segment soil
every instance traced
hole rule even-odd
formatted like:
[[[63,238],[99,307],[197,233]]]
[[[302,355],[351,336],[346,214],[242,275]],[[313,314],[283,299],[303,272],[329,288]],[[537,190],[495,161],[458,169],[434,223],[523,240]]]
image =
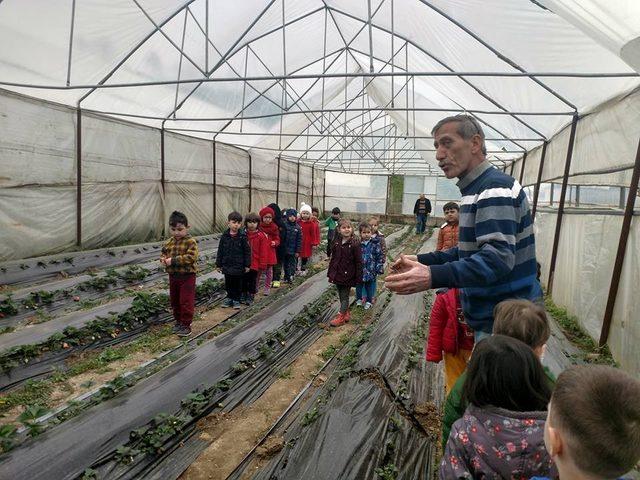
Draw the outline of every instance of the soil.
[[[416,405],[414,410],[414,414],[416,418],[426,431],[431,439],[439,440],[442,431],[441,420],[442,418],[440,410],[436,406],[436,405],[430,402]]]
[[[181,476],[180,480],[207,480],[226,479],[247,454],[260,440],[315,374],[320,363],[325,363],[320,354],[329,346],[338,343],[340,337],[346,333],[352,334],[358,326],[348,324],[339,328],[326,331],[317,341],[292,364],[289,378],[279,378],[271,386],[256,402],[249,406],[239,408],[228,414],[217,414],[209,416],[200,424],[202,428],[200,439],[213,442]],[[260,447],[259,454],[262,459],[277,453],[282,447],[277,438],[270,438]],[[327,378],[321,374],[314,381],[314,385],[323,383]]]

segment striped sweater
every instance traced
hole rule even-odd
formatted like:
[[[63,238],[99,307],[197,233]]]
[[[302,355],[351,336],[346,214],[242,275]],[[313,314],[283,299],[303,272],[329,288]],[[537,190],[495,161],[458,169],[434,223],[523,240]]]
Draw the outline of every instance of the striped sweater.
[[[535,243],[529,206],[524,190],[513,178],[494,168],[486,160],[460,179],[458,185],[462,194],[459,225],[459,245],[448,250],[419,255],[417,260],[431,267],[432,288],[462,288],[461,303],[468,324],[475,330],[480,330],[490,333],[493,325],[493,308],[501,301],[513,298],[536,300],[542,297],[542,291],[536,277]]]

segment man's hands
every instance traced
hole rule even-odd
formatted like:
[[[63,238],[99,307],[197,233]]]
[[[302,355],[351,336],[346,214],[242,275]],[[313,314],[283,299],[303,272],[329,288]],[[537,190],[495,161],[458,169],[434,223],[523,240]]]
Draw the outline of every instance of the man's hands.
[[[416,255],[401,255],[399,259],[395,261],[391,267],[392,273],[385,278],[385,286],[395,293],[402,295],[406,295],[425,291],[431,288],[431,273],[429,267],[418,262]]]

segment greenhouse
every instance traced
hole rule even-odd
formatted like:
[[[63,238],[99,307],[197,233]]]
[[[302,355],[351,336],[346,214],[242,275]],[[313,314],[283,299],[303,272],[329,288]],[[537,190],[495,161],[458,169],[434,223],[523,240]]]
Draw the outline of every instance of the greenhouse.
[[[552,446],[567,424],[552,422],[552,406],[582,372],[616,392],[640,392],[640,303],[634,292],[640,281],[640,205],[636,205],[640,175],[640,3],[632,0],[154,0],[82,1],[0,0],[0,319],[0,478],[317,479],[518,478],[569,478],[566,460],[577,443],[575,434],[561,455]],[[541,414],[537,454],[548,460],[547,469],[501,470],[476,447],[465,475],[457,473],[456,441],[485,406]],[[540,387],[545,403],[531,409],[473,401],[474,373],[489,368],[488,344],[510,356],[527,340],[498,327],[500,315],[525,323],[543,317],[542,338],[520,355],[537,354],[550,381]],[[572,464],[588,478],[640,478],[640,452],[628,447],[618,457]],[[619,410],[607,423],[632,426],[616,432],[625,445],[640,445],[640,406],[629,400]],[[528,458],[530,437],[501,442],[492,435],[492,451]],[[464,383],[464,402],[449,437],[448,407]],[[436,312],[441,301],[455,302],[446,327],[436,327]],[[575,407],[576,414],[599,411],[595,394]],[[613,448],[611,439],[581,453]],[[456,239],[444,249],[441,242],[450,232]],[[446,350],[449,325],[456,345]],[[452,357],[463,363],[455,375]]]

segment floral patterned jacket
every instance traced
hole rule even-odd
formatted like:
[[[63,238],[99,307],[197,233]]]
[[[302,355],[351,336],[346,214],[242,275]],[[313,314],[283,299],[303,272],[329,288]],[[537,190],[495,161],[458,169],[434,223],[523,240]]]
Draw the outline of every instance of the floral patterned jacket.
[[[479,408],[470,404],[463,417],[455,422],[445,449],[440,469],[440,480],[465,479],[510,479],[514,480],[529,479],[534,476],[557,478],[558,474],[555,466],[545,448],[544,441],[544,425],[547,412],[515,412],[493,407]]]

